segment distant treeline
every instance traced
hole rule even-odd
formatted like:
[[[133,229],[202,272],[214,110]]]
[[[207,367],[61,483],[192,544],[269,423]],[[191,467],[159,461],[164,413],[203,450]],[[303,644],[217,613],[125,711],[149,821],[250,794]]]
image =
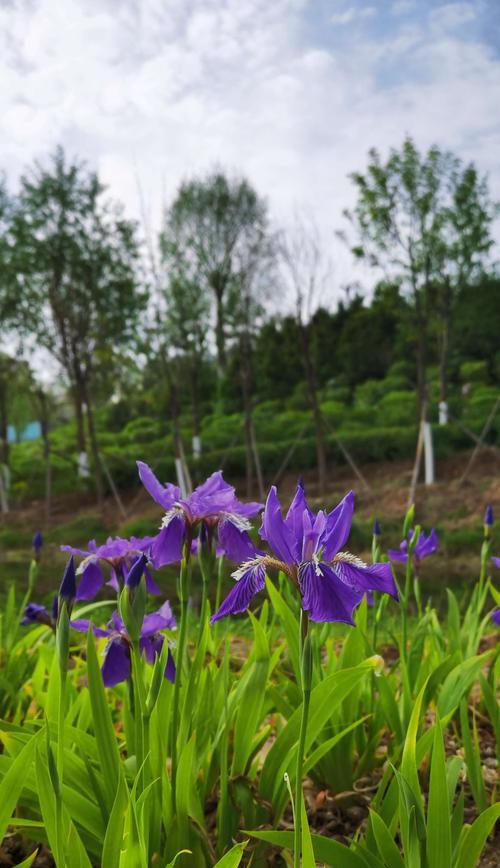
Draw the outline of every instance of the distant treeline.
[[[300,218],[285,232],[272,226],[267,205],[247,180],[218,170],[184,182],[166,207],[158,238],[124,217],[121,207],[108,197],[95,172],[58,149],[46,163],[38,163],[21,178],[16,192],[0,186],[0,312],[4,341],[20,349],[0,356],[0,443],[4,465],[10,464],[7,425],[19,428],[36,418],[41,426],[45,464],[55,460],[53,431],[71,418],[75,455],[89,454],[98,497],[110,483],[102,454],[109,455],[107,432],[122,430],[139,417],[158,421],[157,432],[170,437],[170,456],[185,464],[185,454],[213,448],[207,429],[225,430],[224,420],[240,413],[239,421],[224,447],[241,450],[249,490],[262,473],[263,443],[293,447],[295,437],[311,444],[321,491],[335,431],[410,426],[413,430],[424,416],[436,421],[438,404],[477,427],[494,399],[500,378],[500,281],[496,270],[492,228],[498,209],[476,169],[434,146],[422,155],[409,138],[384,160],[371,150],[365,172],[352,175],[358,198],[338,236],[356,259],[365,261],[373,278],[370,286],[336,287],[333,282],[335,249],[327,250],[310,218]],[[279,417],[287,428],[286,413],[304,413],[308,424],[269,434],[259,407]],[[61,375],[52,385],[30,361],[41,358],[40,351],[51,354]]]

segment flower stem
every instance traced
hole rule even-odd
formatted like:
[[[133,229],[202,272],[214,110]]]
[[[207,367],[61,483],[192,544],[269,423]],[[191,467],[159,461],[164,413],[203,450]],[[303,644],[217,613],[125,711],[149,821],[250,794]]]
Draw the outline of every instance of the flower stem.
[[[294,860],[294,868],[300,868],[301,860],[302,816],[302,773],[309,711],[312,676],[312,653],[310,636],[308,632],[308,615],[301,610],[300,630],[301,664],[302,686],[302,707],[296,765],[295,798]]]
[[[172,767],[171,777],[172,783],[172,810],[175,815],[176,809],[176,781],[178,760],[177,755],[177,744],[179,725],[179,714],[180,692],[187,634],[187,611],[189,576],[189,562],[184,558],[181,565],[179,581],[179,597],[181,609],[179,634],[176,664],[176,676],[174,686],[172,717],[171,759]]]
[[[61,789],[62,789],[63,779],[64,753],[64,734],[65,720],[66,698],[66,670],[60,670],[60,686],[58,710],[58,728],[57,751],[57,761],[56,765]]]

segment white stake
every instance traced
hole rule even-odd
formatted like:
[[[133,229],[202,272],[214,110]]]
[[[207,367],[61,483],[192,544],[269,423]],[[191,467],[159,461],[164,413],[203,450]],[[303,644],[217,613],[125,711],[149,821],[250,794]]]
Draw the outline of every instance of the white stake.
[[[431,424],[428,422],[424,422],[424,443],[425,465],[425,484],[430,485],[434,483],[435,479],[433,445]]]

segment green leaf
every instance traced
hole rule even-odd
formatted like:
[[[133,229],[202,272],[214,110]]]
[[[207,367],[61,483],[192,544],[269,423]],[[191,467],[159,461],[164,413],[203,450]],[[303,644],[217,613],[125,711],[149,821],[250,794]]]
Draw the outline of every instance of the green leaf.
[[[39,851],[39,847],[29,856],[16,866],[16,868],[30,868],[37,856]]]
[[[109,818],[104,840],[102,854],[102,865],[110,866],[108,868],[119,868],[120,862],[120,852],[122,848],[126,813],[130,801],[127,787],[122,772],[120,775],[119,782],[114,803]]]
[[[458,797],[451,819],[451,835],[453,856],[455,857],[458,845],[460,841],[463,828],[464,807],[465,799],[463,790],[461,790]]]
[[[245,849],[248,842],[243,842],[235,845],[217,862],[214,868],[237,868],[240,864]]]
[[[404,863],[398,848],[394,841],[392,836],[384,821],[375,811],[371,810],[370,815],[372,829],[379,853],[383,860],[387,868],[405,868]]]
[[[233,757],[231,772],[233,777],[244,774],[251,753],[253,737],[261,721],[269,668],[269,652],[267,639],[260,623],[251,615],[252,622],[255,635],[255,642],[251,667],[242,675],[245,681],[244,700],[239,706],[235,718]]]
[[[283,626],[287,642],[287,649],[294,672],[296,681],[300,685],[301,674],[299,640],[299,635],[296,617],[288,606],[280,593],[273,583],[266,577],[266,588],[274,610],[278,615]]]
[[[496,803],[483,811],[470,827],[465,827],[463,831],[467,831],[467,835],[462,835],[460,840],[454,868],[475,868],[482,851],[487,838],[500,816],[500,803]]]
[[[320,744],[312,754],[305,759],[303,766],[304,775],[318,763],[326,753],[327,753],[346,735],[357,727],[367,719],[367,715],[346,727],[340,732],[331,738]]]
[[[370,659],[356,667],[337,671],[326,678],[313,688],[310,702],[311,712],[307,729],[306,752],[319,736],[325,724],[343,701],[367,674],[374,670],[374,661]],[[294,757],[297,747],[301,715],[301,706],[298,706],[289,720],[279,734],[265,760],[262,770],[260,788],[261,795],[273,803],[277,802],[284,785],[284,774],[287,770],[292,779],[294,767]]]
[[[120,760],[116,736],[114,730],[97,657],[93,632],[89,630],[87,641],[87,653],[88,687],[90,696],[94,729],[109,810],[113,806],[118,786],[119,778]]]
[[[301,803],[301,846],[302,864],[303,868],[315,868],[316,864],[312,840],[304,799],[302,794]]]
[[[452,853],[448,789],[442,727],[438,716],[434,730],[434,738],[431,763],[429,791],[427,811],[427,839],[426,843],[428,868],[451,868],[451,859]]]
[[[420,721],[422,702],[427,684],[427,679],[419,693],[415,701],[409,723],[403,750],[403,754],[401,764],[401,774],[412,791],[418,813],[423,821],[423,801],[419,781],[416,754],[416,744],[418,728]],[[407,819],[401,818],[402,833],[404,838],[404,832],[408,830],[407,823]]]
[[[179,828],[179,837],[180,843],[187,843],[189,839],[189,817],[193,817],[203,828],[205,821],[196,786],[195,754],[196,740],[196,733],[193,733],[189,741],[185,746],[180,756],[176,781],[176,795],[177,817]]]
[[[183,855],[191,855],[193,851],[185,849],[180,851],[175,855],[174,859],[167,864],[166,868],[175,868],[178,859]]]
[[[10,817],[14,810],[32,767],[32,763],[34,756],[34,752],[38,742],[40,735],[37,733],[29,739],[25,745],[17,755],[10,765],[0,784],[0,842],[4,838],[9,822]]]
[[[48,768],[42,756],[41,750],[37,749],[35,756],[35,763],[37,787],[40,809],[49,843],[57,866],[59,864],[64,865],[63,859],[62,844],[61,836],[58,833],[58,822],[56,810],[56,799],[53,791]]]
[[[316,861],[341,868],[366,868],[366,863],[364,859],[344,845],[332,839],[313,834],[311,837]],[[257,832],[251,831],[245,831],[244,833],[258,839],[279,847],[293,851],[294,837],[294,832],[266,831]]]
[[[462,736],[467,770],[467,775],[476,804],[479,810],[485,810],[487,803],[487,797],[482,773],[481,758],[477,735],[477,730],[474,720],[473,731],[473,738],[471,736],[468,719],[468,706],[465,698],[460,705],[460,716]]]
[[[438,709],[441,719],[444,719],[448,714],[452,713],[459,704],[461,699],[469,690],[474,680],[478,675],[483,665],[491,656],[491,652],[489,651],[477,656],[471,657],[465,660],[458,665],[449,673],[444,682],[441,690],[438,702]]]

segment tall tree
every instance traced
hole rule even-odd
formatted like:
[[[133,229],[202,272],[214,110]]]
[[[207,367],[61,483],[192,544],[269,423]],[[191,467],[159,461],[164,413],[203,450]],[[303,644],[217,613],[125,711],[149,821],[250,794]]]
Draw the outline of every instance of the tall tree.
[[[184,281],[196,286],[200,292],[213,295],[215,339],[219,383],[225,377],[227,359],[226,334],[231,304],[248,268],[248,251],[256,248],[267,224],[266,205],[247,181],[242,178],[230,178],[221,171],[215,171],[204,178],[191,180],[182,184],[173,203],[166,213],[162,237],[164,249],[168,249],[170,259],[176,261],[175,272],[182,273]]]
[[[104,188],[95,172],[89,170],[85,164],[68,160],[59,147],[46,166],[38,164],[21,178],[20,190],[15,206],[11,231],[15,254],[15,278],[11,287],[12,319],[21,332],[32,336],[38,345],[48,350],[63,368],[72,389],[77,423],[79,451],[85,451],[84,413],[86,415],[98,496],[102,495],[101,467],[95,426],[92,380],[101,352],[112,353],[114,349],[132,339],[138,316],[145,302],[145,293],[138,288],[138,247],[135,224],[125,219],[119,206],[103,198]]]
[[[210,318],[210,299],[206,290],[190,277],[184,258],[166,230],[160,234],[160,251],[162,271],[160,282],[164,306],[163,316],[165,336],[174,358],[170,363],[170,368],[175,360],[180,361],[182,367],[187,376],[187,389],[190,395],[193,427],[193,453],[198,454],[201,447],[200,437],[201,425],[201,391],[202,369],[207,349],[207,324]]]
[[[230,288],[230,335],[235,338],[240,368],[240,382],[243,405],[246,454],[246,480],[247,496],[251,496],[253,484],[253,468],[257,479],[259,497],[264,498],[264,483],[253,417],[254,377],[254,352],[257,333],[262,321],[264,296],[275,281],[275,238],[268,231],[266,221],[261,224],[260,230],[247,237],[245,245],[241,244],[239,275]]]
[[[284,276],[294,302],[296,319],[301,348],[307,387],[307,391],[316,433],[316,447],[319,493],[323,494],[326,488],[327,468],[325,428],[321,412],[318,387],[317,370],[313,327],[313,315],[322,299],[329,274],[329,267],[324,258],[318,232],[314,225],[297,219],[294,227],[283,237],[281,247]]]
[[[453,155],[434,146],[424,154],[420,153],[411,139],[407,137],[400,150],[392,150],[384,163],[375,148],[369,152],[369,162],[365,173],[355,173],[351,176],[357,190],[357,201],[354,209],[345,212],[356,237],[350,240],[353,255],[380,269],[390,281],[398,281],[411,306],[416,336],[416,360],[418,395],[421,407],[426,404],[426,368],[431,330],[438,316],[441,350],[441,379],[442,401],[446,398],[449,333],[454,300],[463,282],[479,269],[491,245],[490,226],[497,207],[490,202],[485,180],[479,178],[473,166],[465,166]]]

